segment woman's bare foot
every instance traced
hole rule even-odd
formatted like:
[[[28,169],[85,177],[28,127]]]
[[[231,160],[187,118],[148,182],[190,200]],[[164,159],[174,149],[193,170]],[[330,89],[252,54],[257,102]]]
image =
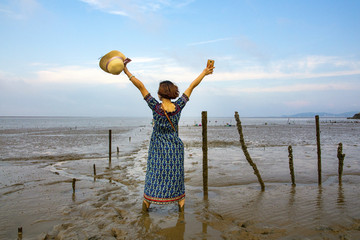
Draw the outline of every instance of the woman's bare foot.
[[[143,202],[142,209],[143,211],[147,212],[150,206],[150,203],[144,200]]]
[[[183,212],[184,210],[185,199],[183,199],[179,201],[178,204],[179,208],[179,212]]]

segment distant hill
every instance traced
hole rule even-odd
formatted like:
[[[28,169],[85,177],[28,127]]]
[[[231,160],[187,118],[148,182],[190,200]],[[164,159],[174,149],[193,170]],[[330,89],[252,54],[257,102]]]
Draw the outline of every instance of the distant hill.
[[[348,112],[336,114],[331,113],[319,112],[310,112],[300,113],[292,115],[283,115],[280,117],[292,117],[296,118],[307,117],[314,117],[315,115],[319,115],[319,117],[352,117],[356,114],[360,112],[358,111],[354,111],[352,112]]]
[[[360,112],[356,114],[352,117],[348,117],[348,119],[360,119]]]

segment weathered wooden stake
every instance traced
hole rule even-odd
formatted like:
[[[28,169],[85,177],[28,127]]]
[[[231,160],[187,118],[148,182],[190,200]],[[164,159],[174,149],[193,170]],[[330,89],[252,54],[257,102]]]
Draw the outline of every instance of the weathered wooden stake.
[[[208,154],[207,135],[207,111],[203,111],[202,114],[202,141],[203,161],[203,183],[204,199],[207,199],[208,197]]]
[[[111,134],[112,136],[112,130],[109,130],[109,163],[111,163],[111,147],[112,149],[111,145],[112,139],[111,141],[112,137]]]
[[[296,186],[295,181],[294,169],[293,160],[292,147],[291,144],[288,148],[289,156],[288,154],[289,160],[289,167],[291,176],[292,186]]]
[[[94,177],[96,177],[96,165],[94,163],[93,165]]]
[[[19,227],[18,230],[18,238],[16,239],[21,240],[22,240],[23,234],[23,232],[22,227]]]
[[[131,142],[131,137],[129,137],[129,142]]]
[[[72,185],[73,193],[75,193],[75,188],[76,178],[73,178],[72,181]]]
[[[117,147],[117,154],[119,154],[119,147]]]
[[[252,160],[247,150],[247,146],[246,146],[242,130],[241,122],[239,116],[238,112],[235,112],[235,118],[237,123],[237,127],[240,137],[240,142],[245,156],[248,162],[252,167],[254,171],[255,176],[256,175],[261,186],[261,190],[263,191],[265,190],[265,186],[260,174],[255,163]]]
[[[340,185],[342,181],[343,165],[345,156],[346,155],[342,153],[342,149],[343,149],[342,143],[339,143],[338,145],[337,156],[339,160],[338,172],[339,176],[338,177]]]
[[[317,114],[315,117],[316,125],[316,129],[317,147],[318,165],[318,185],[320,185],[322,184],[321,171],[321,153],[320,136],[320,132],[319,117]]]

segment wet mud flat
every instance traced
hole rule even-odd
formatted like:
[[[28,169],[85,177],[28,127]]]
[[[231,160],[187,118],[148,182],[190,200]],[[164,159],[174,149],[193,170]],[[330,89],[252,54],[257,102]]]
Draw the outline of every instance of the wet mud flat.
[[[240,148],[237,132],[234,127],[213,126],[208,128],[209,148],[209,198],[204,201],[202,189],[202,172],[201,127],[181,127],[180,131],[185,147],[186,204],[184,213],[179,213],[176,205],[151,205],[149,213],[143,213],[141,209],[143,186],[145,176],[148,141],[152,129],[143,130],[141,135],[132,138],[133,145],[130,151],[118,155],[113,153],[111,165],[106,157],[97,157],[93,155],[89,158],[41,160],[29,159],[23,160],[19,158],[1,161],[0,176],[1,181],[0,190],[1,212],[0,223],[0,239],[16,239],[18,227],[23,226],[23,239],[360,239],[360,177],[359,140],[356,133],[359,129],[359,125],[339,124],[326,124],[322,130],[323,183],[320,187],[317,183],[316,154],[316,144],[314,126],[308,125],[256,125],[244,127],[244,133],[249,152],[256,163],[265,183],[266,189],[262,191]],[[336,150],[338,142],[344,143],[345,162],[342,184],[338,183]],[[289,173],[287,145],[293,145],[296,187],[292,187]],[[75,193],[72,188],[72,178],[77,178]],[[97,176],[93,176],[93,164],[96,164]]]

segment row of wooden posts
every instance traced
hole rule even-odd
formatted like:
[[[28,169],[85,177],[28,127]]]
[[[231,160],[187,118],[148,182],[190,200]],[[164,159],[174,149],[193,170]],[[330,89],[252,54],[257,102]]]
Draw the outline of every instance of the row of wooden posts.
[[[202,135],[203,139],[202,143],[203,157],[203,184],[204,198],[207,199],[208,195],[208,157],[207,134],[207,112],[203,110],[202,115]],[[253,169],[255,175],[256,175],[261,187],[261,191],[265,191],[265,186],[258,169],[256,165],[252,160],[246,146],[242,130],[242,127],[238,112],[235,112],[234,116],[237,124],[237,128],[240,136],[240,143],[244,154],[246,159]],[[320,131],[319,116],[317,115],[315,116],[316,130],[317,152],[318,178],[318,185],[322,185],[321,168],[321,154],[320,135]],[[341,184],[342,179],[343,165],[345,156],[342,152],[342,143],[338,143],[338,152],[337,156],[339,160],[338,171],[339,184]],[[295,179],[293,159],[292,148],[291,144],[288,148],[289,166],[292,186],[296,186]]]

